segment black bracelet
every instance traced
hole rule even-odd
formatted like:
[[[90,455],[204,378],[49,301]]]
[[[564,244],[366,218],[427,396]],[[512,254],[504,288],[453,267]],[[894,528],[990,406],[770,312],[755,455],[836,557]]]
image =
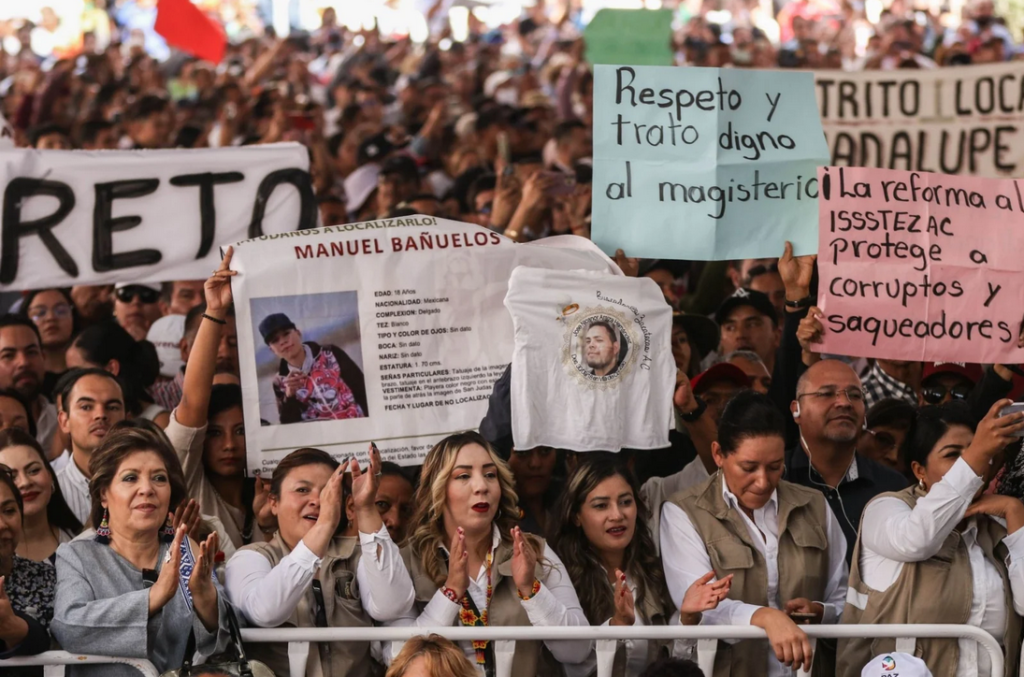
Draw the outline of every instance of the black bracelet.
[[[226,325],[226,320],[218,319],[207,314],[203,312],[202,317],[220,325]]]
[[[695,395],[694,397],[698,405],[696,409],[688,413],[684,413],[680,412],[680,418],[687,423],[693,423],[697,422],[707,409],[707,404],[703,399]]]
[[[784,304],[787,308],[802,309],[810,308],[813,304],[815,298],[811,296],[807,296],[797,301],[791,301],[787,299]]]

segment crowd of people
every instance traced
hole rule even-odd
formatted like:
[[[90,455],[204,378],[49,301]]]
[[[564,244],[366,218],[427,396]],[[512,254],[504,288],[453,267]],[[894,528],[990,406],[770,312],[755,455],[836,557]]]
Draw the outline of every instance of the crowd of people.
[[[896,654],[894,640],[808,641],[804,624],[967,623],[988,631],[1004,649],[1008,675],[1016,674],[1024,626],[1024,454],[1024,414],[1000,415],[1024,390],[1024,372],[1017,365],[908,362],[816,353],[823,332],[813,256],[794,257],[788,245],[778,258],[711,262],[615,258],[625,274],[654,279],[674,311],[671,342],[676,367],[675,422],[666,450],[613,452],[518,448],[512,435],[508,374],[496,383],[478,432],[453,434],[435,444],[419,467],[400,467],[370,447],[368,466],[309,447],[292,452],[269,475],[247,472],[244,417],[229,254],[206,282],[192,280],[40,289],[20,294],[0,321],[0,659],[62,649],[148,660],[162,672],[179,668],[196,653],[209,661],[191,674],[217,674],[217,661],[233,654],[235,620],[249,627],[751,625],[764,629],[768,641],[721,641],[713,675],[789,677],[801,666],[817,676],[887,675],[882,653],[946,677],[988,675],[990,658],[971,641],[917,639],[916,658]],[[419,45],[372,30],[349,32],[326,10],[319,30],[285,38],[241,32],[220,65],[153,49],[150,40],[129,38],[140,13],[96,2],[88,33],[72,53],[44,52],[35,26],[0,19],[0,107],[18,146],[51,151],[223,147],[295,140],[307,146],[322,225],[422,214],[471,222],[519,242],[590,232],[593,87],[576,3],[537,3],[512,25],[490,31],[470,14],[467,39],[455,42],[449,26]],[[896,1],[870,21],[871,3],[798,0],[777,7],[740,1],[704,8],[684,22],[672,41],[678,65],[857,69],[930,68],[1016,59],[1016,42],[988,0],[971,2],[956,19]],[[452,642],[433,634],[398,645],[352,642],[311,644],[306,674],[400,677],[493,675],[499,656],[489,641]],[[283,424],[313,416],[297,396],[306,359],[349,360],[334,346],[310,348],[288,316],[276,313],[259,324],[263,341],[282,362],[273,389]],[[521,641],[516,642],[511,675],[594,676],[599,656],[592,640]],[[612,671],[616,677],[698,676],[695,642],[619,641]],[[280,676],[290,674],[287,644],[251,644],[246,655]],[[368,388],[358,367],[344,363],[349,416],[366,416]],[[75,664],[68,675],[137,675],[130,665]],[[35,668],[3,668],[4,674],[42,674]]]

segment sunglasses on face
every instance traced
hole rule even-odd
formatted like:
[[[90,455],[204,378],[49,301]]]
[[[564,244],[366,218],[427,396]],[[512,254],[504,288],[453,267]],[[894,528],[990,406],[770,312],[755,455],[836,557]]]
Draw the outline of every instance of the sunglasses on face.
[[[939,404],[946,398],[947,394],[951,395],[953,400],[966,400],[969,396],[972,390],[971,386],[964,384],[959,384],[950,388],[940,385],[929,386],[922,389],[922,399],[929,404]]]
[[[160,297],[160,292],[154,290],[147,287],[135,286],[130,286],[118,289],[115,293],[117,299],[124,303],[131,303],[137,297],[145,304],[149,304],[156,303]]]

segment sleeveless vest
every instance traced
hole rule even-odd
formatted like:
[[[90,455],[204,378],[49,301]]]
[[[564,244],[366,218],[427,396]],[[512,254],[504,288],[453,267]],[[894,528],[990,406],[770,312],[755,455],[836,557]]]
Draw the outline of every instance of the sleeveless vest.
[[[335,537],[330,543],[315,578],[320,581],[326,618],[328,627],[372,627],[373,621],[362,608],[355,572],[361,554],[357,538]],[[310,677],[321,674],[325,677],[344,675],[348,677],[377,677],[384,672],[370,656],[370,642],[336,642],[332,643],[311,643],[306,675]],[[277,675],[290,675],[287,643],[245,644],[249,657],[265,662]],[[305,593],[288,620],[280,627],[315,627],[316,602],[311,586]],[[277,533],[270,542],[246,545],[241,549],[259,552],[275,567],[290,551]]]

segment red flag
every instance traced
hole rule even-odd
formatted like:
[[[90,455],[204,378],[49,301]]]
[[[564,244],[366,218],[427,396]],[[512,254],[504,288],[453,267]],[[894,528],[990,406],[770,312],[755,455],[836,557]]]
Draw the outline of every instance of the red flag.
[[[226,49],[226,36],[221,26],[205,14],[189,0],[158,0],[157,8],[158,12],[154,28],[157,33],[164,37],[168,44],[201,59],[217,64],[222,60]]]

